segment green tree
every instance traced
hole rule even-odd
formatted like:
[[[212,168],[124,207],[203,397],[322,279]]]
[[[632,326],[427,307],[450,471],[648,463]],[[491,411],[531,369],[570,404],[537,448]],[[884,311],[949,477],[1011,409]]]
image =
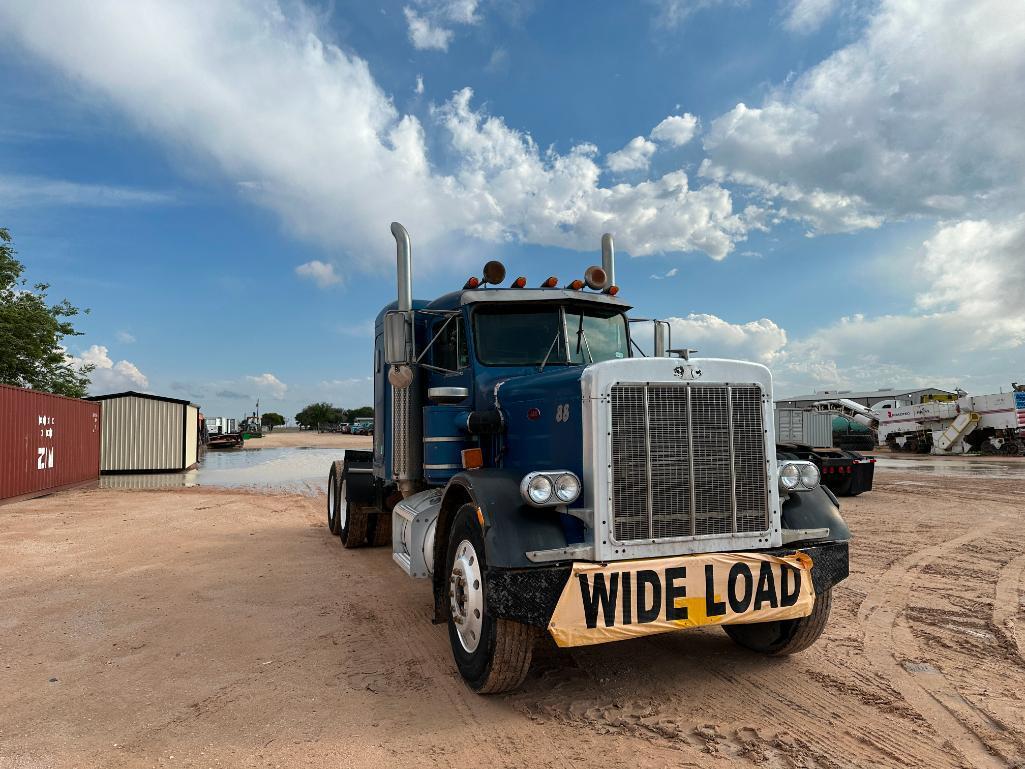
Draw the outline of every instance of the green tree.
[[[93,366],[77,368],[69,360],[62,342],[65,337],[81,335],[70,320],[82,312],[65,299],[55,305],[47,304],[49,284],[39,282],[30,288],[23,277],[24,265],[16,259],[11,236],[7,229],[0,227],[0,382],[73,397],[81,397],[86,394]]]
[[[318,402],[307,406],[295,416],[297,424],[309,428],[315,428],[320,424],[335,423],[344,421],[344,411],[326,402]]]
[[[286,419],[281,415],[274,412],[266,412],[261,417],[261,424],[269,430],[267,431],[272,431],[275,426],[284,426]]]
[[[348,421],[355,421],[361,419],[372,419],[374,416],[374,409],[370,406],[364,406],[347,411],[347,417]]]

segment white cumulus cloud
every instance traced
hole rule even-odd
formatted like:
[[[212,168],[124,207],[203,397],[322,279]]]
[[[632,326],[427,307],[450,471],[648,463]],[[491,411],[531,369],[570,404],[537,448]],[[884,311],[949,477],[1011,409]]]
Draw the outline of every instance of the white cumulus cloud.
[[[258,388],[261,393],[268,393],[273,397],[277,399],[283,399],[288,390],[288,385],[279,380],[274,374],[267,372],[255,376],[251,375],[245,378]]]
[[[703,140],[708,157],[700,172],[709,179],[746,186],[781,215],[804,221],[812,232],[851,231],[911,216],[954,217],[1004,216],[1025,206],[1025,71],[1025,16],[1019,4],[1002,0],[882,0],[873,10],[860,37],[799,76],[777,88],[759,105],[740,104],[712,122]],[[792,9],[806,11],[819,5],[803,2]]]
[[[630,171],[647,170],[650,160],[656,149],[656,145],[643,137],[639,136],[631,140],[622,149],[608,154],[606,158],[607,167],[612,171],[618,173]]]
[[[404,13],[407,23],[410,41],[417,50],[434,50],[447,51],[454,32],[441,26],[437,26],[428,18],[419,14],[412,8],[406,6]]]
[[[312,260],[312,261],[299,265],[295,269],[296,274],[300,276],[314,281],[319,287],[324,288],[339,283],[342,279],[336,272],[333,264],[324,262],[319,260]]]
[[[113,361],[109,356],[108,347],[100,345],[93,345],[78,356],[69,356],[69,360],[77,369],[91,364],[95,368],[90,375],[91,384],[89,389],[92,394],[101,394],[149,387],[149,380],[136,365],[127,360]]]
[[[663,142],[676,147],[686,145],[694,136],[698,127],[698,118],[688,112],[681,115],[672,115],[665,118],[652,130],[650,137],[657,142]]]
[[[621,250],[634,254],[697,249],[722,259],[747,232],[727,190],[714,181],[695,186],[683,170],[629,184],[602,187],[595,146],[580,144],[562,152],[537,147],[528,133],[471,106],[472,91],[464,88],[432,111],[426,128],[416,116],[401,113],[373,77],[365,59],[325,42],[314,14],[275,4],[213,3],[192,0],[163,4],[94,2],[11,0],[0,5],[0,19],[9,45],[48,64],[75,83],[75,99],[92,98],[98,111],[124,113],[144,134],[189,157],[216,181],[229,180],[245,197],[277,213],[295,234],[330,249],[340,260],[368,270],[394,259],[388,222],[403,221],[420,249],[454,234],[499,241],[512,240],[593,250],[603,230],[615,230]],[[444,4],[444,19],[477,19],[476,3]],[[442,158],[429,158],[427,129]],[[428,5],[415,4],[414,11],[427,15]]]
[[[716,357],[749,359],[768,364],[775,360],[787,343],[787,335],[784,329],[771,320],[765,318],[744,323],[732,323],[712,314],[692,313],[684,317],[671,317],[666,319],[671,326],[673,347],[697,349],[699,357]]]

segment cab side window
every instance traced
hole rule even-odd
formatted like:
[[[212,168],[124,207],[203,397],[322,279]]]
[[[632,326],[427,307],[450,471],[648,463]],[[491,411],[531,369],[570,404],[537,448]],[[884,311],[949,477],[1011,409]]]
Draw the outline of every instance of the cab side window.
[[[433,346],[433,362],[435,366],[448,370],[455,371],[461,370],[469,365],[468,352],[463,319],[460,315],[449,321]],[[434,325],[434,334],[438,333],[446,321],[442,318]]]

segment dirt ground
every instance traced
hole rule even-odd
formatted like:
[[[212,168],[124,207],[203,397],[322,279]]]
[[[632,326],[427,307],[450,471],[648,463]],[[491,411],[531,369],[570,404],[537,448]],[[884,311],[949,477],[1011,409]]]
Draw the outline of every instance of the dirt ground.
[[[243,447],[247,449],[260,448],[277,448],[281,447],[296,448],[341,448],[368,449],[372,448],[373,437],[334,433],[320,433],[316,431],[305,431],[291,430],[285,431],[277,430],[263,434],[262,438],[246,440]]]
[[[323,498],[208,490],[76,492],[0,507],[0,767],[352,767],[451,766],[524,767],[1008,767],[1025,759],[1025,491],[1020,480],[967,481],[879,472],[875,491],[842,504],[853,531],[851,578],[837,588],[831,625],[817,646],[788,659],[766,659],[743,652],[713,627],[564,652],[543,643],[524,687],[514,694],[485,698],[469,693],[455,673],[445,628],[429,624],[429,586],[406,579],[383,548],[346,552],[324,527]]]

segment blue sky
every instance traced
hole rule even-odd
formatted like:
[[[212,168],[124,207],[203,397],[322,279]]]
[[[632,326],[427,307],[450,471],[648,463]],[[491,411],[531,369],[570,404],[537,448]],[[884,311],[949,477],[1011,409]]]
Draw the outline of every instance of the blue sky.
[[[756,359],[772,367],[780,395],[822,388],[926,384],[988,392],[1025,378],[1025,221],[1022,217],[1025,140],[1025,23],[1014,2],[889,2],[677,0],[598,4],[421,0],[392,3],[47,3],[10,1],[0,11],[8,41],[0,55],[0,222],[11,230],[30,278],[51,281],[53,293],[92,309],[68,354],[98,365],[94,390],[141,389],[195,399],[209,415],[240,415],[255,403],[290,416],[312,399],[353,407],[370,401],[370,319],[394,296],[392,218],[405,222],[414,241],[415,295],[428,298],[458,286],[491,257],[535,283],[553,273],[568,281],[597,260],[601,232],[616,233],[621,292],[641,316],[670,318],[676,340],[710,355]]]

